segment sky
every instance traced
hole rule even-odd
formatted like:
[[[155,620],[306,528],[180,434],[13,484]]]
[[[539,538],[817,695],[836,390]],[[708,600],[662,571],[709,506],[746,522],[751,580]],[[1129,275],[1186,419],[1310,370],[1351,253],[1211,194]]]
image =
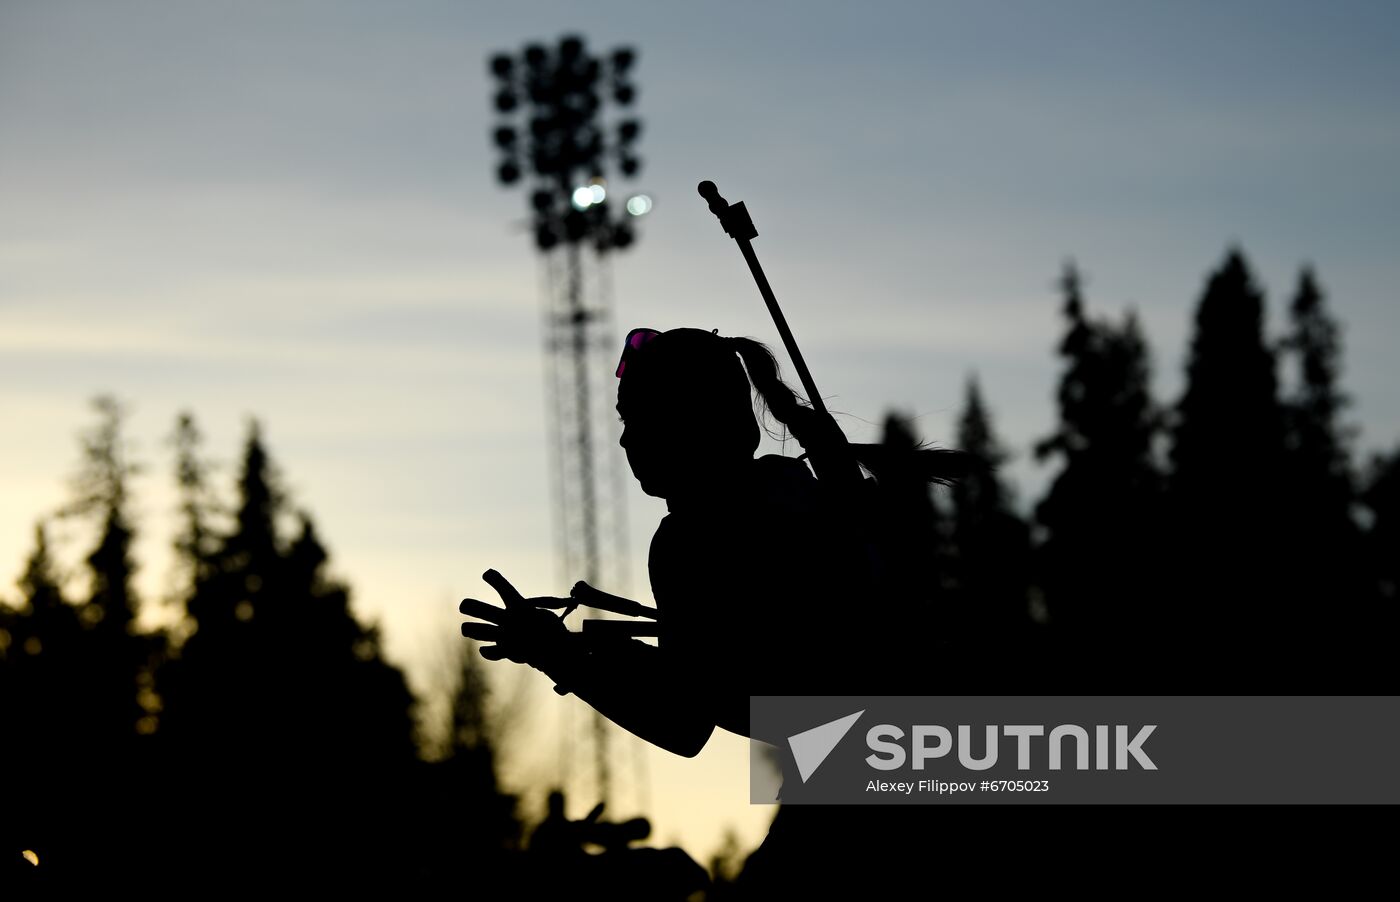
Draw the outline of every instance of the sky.
[[[1302,265],[1313,265],[1345,330],[1347,387],[1362,453],[1399,443],[1400,258],[1400,6],[1386,2],[714,2],[96,2],[0,1],[0,533],[0,598],[11,597],[37,521],[65,502],[92,396],[110,392],[130,406],[127,434],[148,471],[136,481],[139,579],[151,623],[166,617],[174,498],[167,437],[180,410],[194,412],[226,486],[254,416],[297,504],[310,512],[361,617],[381,624],[390,656],[427,692],[459,638],[460,597],[493,598],[479,574],[495,567],[527,595],[566,594],[554,571],[538,255],[523,229],[527,198],[495,184],[488,56],[577,32],[595,52],[634,46],[644,169],[630,185],[656,199],[635,246],[611,263],[618,339],[631,326],[711,328],[781,344],[739,255],[694,191],[703,178],[749,208],[761,235],[754,244],[824,397],[853,441],[874,441],[888,409],[911,414],[922,437],[949,444],[969,374],[976,373],[1012,461],[1005,471],[1028,507],[1054,474],[1027,453],[1054,426],[1059,269],[1072,257],[1085,273],[1090,311],[1113,318],[1136,309],[1153,349],[1157,398],[1177,398],[1191,317],[1208,273],[1238,244],[1266,293],[1274,336]],[[680,759],[618,734],[619,817],[646,803],[659,841],[708,856],[727,825],[750,847],[761,838],[772,809],[747,805],[745,742],[719,734],[697,760]],[[560,777],[560,730],[578,731],[587,708],[517,665],[500,663],[501,695],[528,692],[536,724],[511,753],[507,780],[533,788]],[[630,484],[631,595],[647,601],[646,545],[666,506]],[[59,528],[60,557],[75,566],[83,537]]]

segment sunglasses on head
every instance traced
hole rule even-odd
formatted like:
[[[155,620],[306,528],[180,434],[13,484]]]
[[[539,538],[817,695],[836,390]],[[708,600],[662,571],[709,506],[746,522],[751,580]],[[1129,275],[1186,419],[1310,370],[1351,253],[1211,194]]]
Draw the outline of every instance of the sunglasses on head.
[[[621,378],[624,372],[625,366],[630,353],[634,352],[661,334],[658,330],[647,328],[634,328],[627,335],[624,341],[624,347],[615,373],[616,377]]]

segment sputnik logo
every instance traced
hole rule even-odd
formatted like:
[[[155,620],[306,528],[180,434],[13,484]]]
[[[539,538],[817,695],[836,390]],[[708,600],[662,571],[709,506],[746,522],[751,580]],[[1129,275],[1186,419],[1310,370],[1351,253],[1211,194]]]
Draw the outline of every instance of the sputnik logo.
[[[801,779],[804,784],[830,754],[861,716],[865,713],[865,708],[854,713],[790,736],[788,740]]]

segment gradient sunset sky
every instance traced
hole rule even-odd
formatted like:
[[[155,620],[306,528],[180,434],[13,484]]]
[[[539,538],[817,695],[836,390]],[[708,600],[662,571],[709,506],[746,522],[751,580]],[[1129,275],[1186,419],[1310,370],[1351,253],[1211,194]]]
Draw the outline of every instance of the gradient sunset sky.
[[[578,32],[596,52],[634,45],[645,168],[632,185],[656,198],[637,245],[612,264],[618,328],[693,326],[780,343],[739,255],[694,191],[703,178],[749,206],[761,235],[755,244],[827,402],[854,441],[874,441],[887,409],[913,414],[922,436],[948,443],[968,373],[977,372],[1001,437],[1018,454],[1007,471],[1027,506],[1053,474],[1027,458],[1030,443],[1052,430],[1060,304],[1053,284],[1066,257],[1082,265],[1092,312],[1139,311],[1155,356],[1157,398],[1178,397],[1188,325],[1208,272],[1238,243],[1267,293],[1274,335],[1304,262],[1315,265],[1346,340],[1346,382],[1363,452],[1400,442],[1400,53],[1400,6],[1392,2],[592,2],[92,2],[0,1],[0,542],[0,598],[11,598],[36,522],[65,501],[92,395],[108,391],[132,407],[127,433],[148,472],[136,481],[139,583],[155,623],[168,590],[174,498],[167,436],[180,409],[194,411],[227,486],[250,416],[256,416],[297,503],[311,512],[361,615],[382,623],[389,653],[425,691],[458,635],[460,597],[495,598],[478,576],[494,566],[528,595],[566,594],[554,574],[537,252],[521,227],[527,198],[495,185],[488,55]],[[647,799],[655,837],[706,857],[731,823],[747,846],[758,842],[773,811],[747,805],[745,742],[719,734],[695,761],[618,739],[619,817]],[[584,704],[555,697],[542,677],[529,683],[536,730],[512,752],[506,780],[530,793],[559,777],[559,725],[583,723]],[[631,485],[632,596],[647,601],[646,548],[666,506]],[[82,536],[59,533],[61,559],[73,566],[83,553]],[[523,668],[499,663],[505,693]]]

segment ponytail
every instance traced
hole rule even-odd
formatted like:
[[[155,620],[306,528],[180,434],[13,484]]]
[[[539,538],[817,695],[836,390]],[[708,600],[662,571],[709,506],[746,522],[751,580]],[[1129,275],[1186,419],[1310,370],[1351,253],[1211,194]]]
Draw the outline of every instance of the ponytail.
[[[804,447],[810,450],[818,438],[817,412],[810,407],[801,405],[792,389],[781,380],[777,360],[766,345],[749,338],[727,337],[725,343],[740,355],[752,383],[768,411],[792,433]]]
[[[741,337],[725,337],[721,340],[742,359],[750,380],[761,398],[766,409],[791,432],[807,452],[815,457],[839,459],[850,455],[879,482],[912,477],[918,481],[945,484],[967,475],[976,467],[976,459],[962,451],[930,448],[924,442],[896,448],[885,444],[861,444],[848,442],[830,417],[825,424],[816,410],[800,402],[794,391],[781,379],[777,360],[767,346],[753,339]]]

